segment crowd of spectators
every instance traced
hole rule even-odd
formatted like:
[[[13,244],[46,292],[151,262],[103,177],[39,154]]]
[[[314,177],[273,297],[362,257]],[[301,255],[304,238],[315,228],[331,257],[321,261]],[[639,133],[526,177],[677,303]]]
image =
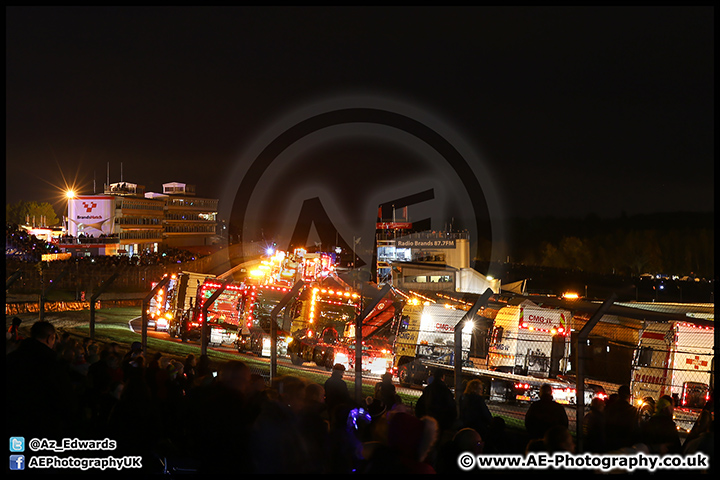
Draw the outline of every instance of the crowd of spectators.
[[[24,230],[20,229],[16,224],[6,223],[6,257],[13,257],[25,261],[40,261],[43,254],[54,253],[60,253],[59,247],[40,239]]]
[[[177,359],[158,353],[148,356],[137,341],[126,351],[118,344],[103,345],[58,334],[52,323],[39,321],[32,326],[30,338],[12,340],[16,345],[6,357],[6,408],[15,412],[8,421],[11,434],[34,438],[109,438],[118,442],[114,455],[142,456],[145,470],[208,473],[326,474],[373,473],[464,473],[456,461],[463,451],[477,455],[575,452],[574,440],[550,393],[543,391],[542,404],[527,411],[527,435],[521,435],[522,444],[512,441],[502,419],[485,413],[477,384],[469,384],[462,396],[474,396],[456,403],[440,369],[434,373],[413,409],[395,390],[389,376],[377,383],[374,395],[357,402],[342,385],[344,370],[339,364],[323,385],[290,375],[276,377],[271,384],[238,359],[215,365],[206,356]],[[640,424],[636,413],[626,407],[623,388],[606,409],[594,409],[587,418],[587,435],[601,435],[603,441],[591,441],[596,453],[616,452],[669,454],[702,451],[712,456],[714,431],[710,406],[695,431],[682,445],[672,433],[672,405],[660,398],[655,420]]]
[[[145,251],[131,255],[105,255],[76,257],[66,260],[56,260],[56,262],[78,262],[82,264],[93,264],[113,266],[121,265],[142,266],[169,265],[187,262],[198,259],[202,256],[176,247],[164,246],[160,252]],[[6,258],[29,262],[40,262],[43,254],[54,253],[61,253],[60,248],[52,242],[48,242],[33,235],[20,228],[15,224],[6,223]]]

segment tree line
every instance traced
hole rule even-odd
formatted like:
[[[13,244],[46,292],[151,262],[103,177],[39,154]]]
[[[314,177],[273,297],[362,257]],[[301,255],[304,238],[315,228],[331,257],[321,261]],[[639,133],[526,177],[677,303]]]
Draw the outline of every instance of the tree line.
[[[662,273],[681,276],[693,274],[706,279],[714,278],[714,213],[678,213],[629,216],[624,215],[619,218],[605,219],[592,215],[582,219],[564,219],[552,217],[527,219],[515,218],[506,225],[509,240],[500,247],[504,258],[510,258],[512,263],[577,270],[594,273],[636,276],[646,273]]]
[[[58,225],[60,221],[52,205],[46,202],[24,201],[20,201],[13,204],[6,204],[6,222],[21,225],[26,224],[27,219],[31,224],[35,221],[35,225],[39,226],[41,222],[41,218],[44,218],[44,226],[53,226]]]

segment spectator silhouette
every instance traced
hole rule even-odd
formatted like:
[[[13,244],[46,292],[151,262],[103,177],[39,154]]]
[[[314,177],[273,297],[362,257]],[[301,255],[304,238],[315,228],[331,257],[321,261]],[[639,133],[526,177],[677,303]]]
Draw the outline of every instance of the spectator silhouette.
[[[600,398],[594,397],[591,402],[590,411],[583,417],[583,451],[593,453],[602,453],[606,451],[605,402]]]
[[[392,382],[392,373],[386,373],[382,375],[380,385],[380,399],[386,411],[391,411],[396,402],[396,396],[397,394],[395,385]]]
[[[194,354],[188,354],[185,360],[184,365],[184,372],[186,380],[187,386],[193,386],[194,382],[197,375],[197,360]]]
[[[547,449],[544,438],[531,438],[527,443],[524,452],[526,456],[531,453],[547,452]]]
[[[365,468],[364,473],[375,474],[432,474],[437,473],[434,467],[427,461],[430,453],[436,445],[438,440],[439,428],[438,422],[433,417],[427,416],[420,419],[413,415],[403,412],[392,413],[388,422],[388,445],[376,449],[372,458]]]
[[[326,425],[326,429],[329,422],[329,416],[327,411],[327,407],[325,403],[325,391],[323,386],[317,383],[311,383],[306,386],[304,404],[301,411],[312,415],[316,415],[324,421]]]
[[[715,450],[714,445],[714,393],[711,391],[711,396],[702,410],[698,419],[685,440],[683,444],[683,455],[692,455],[698,453],[702,453],[708,456],[709,460],[709,468],[699,472],[702,473],[707,473],[715,470],[714,455]]]
[[[92,393],[97,394],[109,388],[112,380],[108,359],[111,354],[109,350],[104,349],[100,351],[98,360],[92,363],[88,368],[87,376],[89,388]]]
[[[483,438],[485,444],[484,447],[484,452],[490,454],[502,454],[509,453],[508,439],[505,420],[499,416],[494,416],[490,423],[486,437]]]
[[[131,363],[138,357],[143,355],[142,343],[136,341],[132,343],[129,351],[123,356],[122,361],[122,367],[124,375],[126,379],[130,373],[131,367]]]
[[[540,388],[540,398],[530,404],[525,416],[525,427],[531,439],[543,438],[546,432],[551,428],[555,426],[561,426],[567,428],[569,424],[568,418],[564,407],[553,400],[552,392],[552,388],[550,384],[543,384]]]
[[[374,387],[374,395],[366,397],[364,407],[371,415],[374,418],[384,415],[387,411],[385,404],[382,398],[382,382],[377,382]]]
[[[623,385],[618,388],[617,396],[613,396],[613,400],[609,402],[605,409],[607,451],[613,451],[628,447],[632,447],[640,440],[639,435],[638,414],[637,410],[630,402],[630,389],[628,385]]]
[[[347,384],[343,379],[345,369],[344,365],[338,363],[333,366],[331,375],[324,384],[325,394],[325,403],[331,416],[334,410],[343,404],[346,404],[352,402]]]
[[[92,342],[87,347],[87,356],[86,360],[88,365],[88,368],[99,360],[99,344]]]
[[[79,418],[78,399],[74,394],[68,371],[58,359],[54,349],[57,338],[55,327],[48,321],[36,321],[31,328],[30,337],[22,341],[16,350],[6,356],[6,408],[13,412],[20,408],[27,415],[13,414],[7,416],[7,425],[12,435],[21,434],[28,438],[38,437],[55,438],[65,437],[75,433],[74,429]]]
[[[478,379],[472,379],[467,384],[460,401],[460,418],[461,426],[473,429],[480,434],[483,438],[487,437],[489,427],[493,417],[482,395],[482,382]]]
[[[242,464],[246,472],[253,473],[250,447],[250,421],[247,406],[247,395],[251,372],[247,364],[241,361],[234,360],[222,364],[216,380],[211,382],[196,385],[184,404],[183,417],[186,421],[185,429],[186,449],[194,454],[198,460],[201,474],[216,474],[232,472],[238,464]],[[233,419],[232,428],[218,428],[218,414],[222,412],[231,412]],[[219,445],[227,452],[232,452],[232,455],[218,455]]]
[[[136,455],[149,455],[153,444],[154,435],[158,432],[159,423],[157,414],[151,407],[151,396],[142,367],[137,361],[143,357],[135,357],[129,367],[131,370],[125,382],[119,399],[109,416],[108,423],[108,430],[113,438],[118,441],[118,451]]]
[[[475,430],[471,428],[461,428],[453,437],[451,441],[441,446],[435,468],[438,474],[458,474],[468,472],[459,467],[458,462],[460,455],[467,452],[476,456],[482,454],[484,449],[484,444],[481,435]]]
[[[641,426],[641,438],[643,443],[648,446],[650,453],[655,454],[679,454],[682,450],[682,446],[673,416],[674,407],[672,397],[665,395],[660,398],[657,403],[652,417]]]
[[[543,440],[547,453],[557,453],[562,452],[575,453],[575,446],[573,438],[567,426],[558,425],[554,425],[547,430],[544,435]]]
[[[280,473],[309,473],[319,466],[309,463],[309,449],[300,427],[300,418],[299,413],[302,408],[305,386],[304,381],[297,377],[291,376],[282,376],[274,380],[273,388],[277,393],[277,397],[263,403],[262,410],[253,423],[251,432],[252,468],[255,473],[275,474]]]
[[[298,413],[300,431],[306,445],[308,453],[308,462],[312,466],[311,470],[316,473],[326,473],[326,468],[324,460],[328,446],[329,438],[329,420],[326,406],[324,402],[324,390],[323,386],[316,383],[310,383],[305,388],[305,395],[303,404]]]
[[[433,418],[437,421],[439,429],[439,434],[442,442],[446,441],[445,438],[450,433],[457,418],[457,409],[455,403],[454,396],[452,392],[445,382],[445,372],[438,368],[433,373],[433,379],[431,383],[425,387],[415,406],[415,413],[418,418],[429,416]]]
[[[213,376],[214,371],[211,360],[207,354],[204,354],[199,357],[196,373],[196,378],[194,384],[195,386],[204,385],[208,385],[212,383],[214,377]]]
[[[262,375],[256,373],[252,373],[250,379],[247,392],[247,409],[250,423],[254,422],[257,417],[260,413],[265,402],[269,401],[269,390]]]
[[[8,330],[6,334],[6,354],[11,352],[15,350],[19,345],[23,338],[19,331],[19,328],[23,320],[16,316],[12,318],[12,323]]]
[[[151,388],[151,394],[154,390],[154,398],[161,404],[167,401],[168,393],[168,386],[170,375],[169,369],[171,365],[171,358],[164,356],[160,356],[158,360],[158,367],[153,378],[148,377],[148,383]]]
[[[156,352],[150,359],[145,369],[146,379],[152,397],[157,399],[158,391],[158,387],[157,382],[158,372],[160,369],[160,360],[163,356],[161,352]]]

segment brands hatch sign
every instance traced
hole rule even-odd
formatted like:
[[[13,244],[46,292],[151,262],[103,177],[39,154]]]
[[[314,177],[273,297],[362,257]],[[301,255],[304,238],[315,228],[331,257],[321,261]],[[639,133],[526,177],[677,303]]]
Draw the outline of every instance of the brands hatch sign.
[[[98,236],[102,234],[111,234],[114,220],[115,208],[115,201],[114,197],[106,196],[82,196],[68,200],[68,230],[70,235],[75,236],[81,233],[88,236]]]

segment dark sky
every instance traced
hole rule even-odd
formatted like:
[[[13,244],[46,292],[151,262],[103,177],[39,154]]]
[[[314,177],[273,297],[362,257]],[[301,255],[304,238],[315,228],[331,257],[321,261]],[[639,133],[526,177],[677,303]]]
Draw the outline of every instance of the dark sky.
[[[229,199],[228,188],[237,188],[253,159],[252,150],[266,144],[308,106],[356,95],[398,102],[424,113],[414,118],[469,148],[485,194],[493,196],[498,215],[532,217],[542,215],[608,217],[670,211],[712,211],[714,192],[714,93],[713,8],[414,8],[40,8],[6,7],[6,203],[28,200],[58,202],[58,188],[77,179],[86,195],[105,182],[109,163],[111,183],[123,180],[144,185],[148,191],[159,191],[165,181],[193,182],[200,196]],[[436,180],[435,197],[448,208],[435,215],[435,222],[451,222],[463,205],[455,196],[457,180],[444,162],[389,127],[376,131],[320,136],[315,146],[303,147],[289,163],[276,162],[263,199],[282,191],[284,201],[300,203],[316,189],[355,189],[352,198],[369,194],[364,186],[379,178],[403,184],[395,190],[383,183],[363,206],[420,191]],[[281,172],[297,172],[285,180],[296,184],[280,188]],[[282,214],[291,219],[297,211]]]

